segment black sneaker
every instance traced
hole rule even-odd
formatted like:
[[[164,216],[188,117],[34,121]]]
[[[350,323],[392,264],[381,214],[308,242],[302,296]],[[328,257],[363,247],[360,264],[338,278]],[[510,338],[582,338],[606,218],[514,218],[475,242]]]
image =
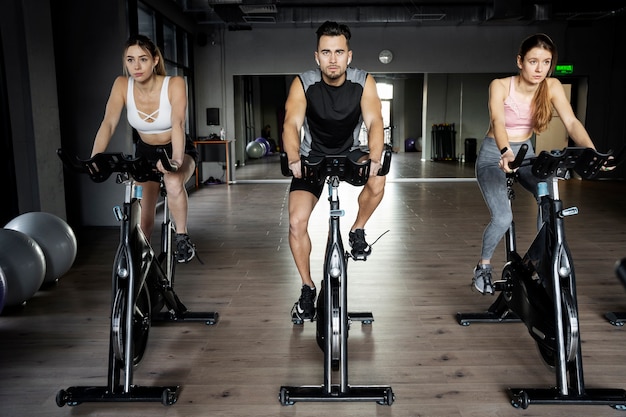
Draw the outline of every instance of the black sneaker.
[[[494,294],[494,288],[491,280],[492,276],[492,268],[490,264],[478,264],[474,270],[474,276],[472,280],[473,287],[482,294]]]
[[[293,322],[299,324],[303,323],[305,320],[314,321],[315,317],[315,308],[316,288],[311,288],[307,285],[303,285],[301,291],[301,295],[298,301],[294,305],[291,313]]]
[[[178,263],[188,263],[194,258],[195,254],[195,245],[191,241],[188,234],[176,234],[175,242],[176,244],[176,250],[175,255]]]
[[[371,246],[366,242],[365,237],[365,233],[364,229],[355,229],[355,232],[349,232],[349,243],[352,249],[351,253],[353,257],[358,258],[365,258],[371,254]]]

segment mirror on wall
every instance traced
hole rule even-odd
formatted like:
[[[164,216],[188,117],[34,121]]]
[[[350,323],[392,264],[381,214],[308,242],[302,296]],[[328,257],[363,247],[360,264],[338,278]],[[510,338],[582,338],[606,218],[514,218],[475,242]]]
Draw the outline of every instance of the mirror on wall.
[[[494,78],[505,77],[511,74],[414,74],[373,74],[379,87],[385,122],[385,140],[397,154],[413,150],[409,145],[412,140],[416,153],[414,159],[424,164],[438,159],[434,157],[435,147],[435,131],[437,126],[452,126],[453,131],[451,159],[465,160],[466,139],[475,139],[472,144],[475,149],[479,146],[488,127],[489,119],[487,102],[489,84]],[[269,137],[275,144],[275,149],[280,150],[285,101],[294,75],[244,75],[235,77],[235,108],[238,138],[243,138],[237,146],[236,157],[239,167],[262,162],[248,156],[245,148],[248,143],[264,136],[264,129],[269,129]],[[584,120],[584,103],[577,102],[577,97],[586,97],[586,80],[561,79],[570,95],[577,116]]]

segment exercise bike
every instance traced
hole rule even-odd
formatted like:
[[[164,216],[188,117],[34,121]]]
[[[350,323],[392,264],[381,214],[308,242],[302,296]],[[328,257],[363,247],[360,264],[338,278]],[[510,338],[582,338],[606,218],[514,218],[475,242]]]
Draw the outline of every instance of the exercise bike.
[[[327,183],[330,206],[329,230],[324,265],[324,277],[317,301],[317,326],[316,335],[317,343],[324,352],[324,381],[322,385],[282,386],[279,395],[281,405],[292,405],[298,401],[308,402],[321,401],[374,401],[381,405],[391,405],[395,398],[391,387],[387,385],[349,385],[348,378],[347,340],[349,327],[352,321],[360,321],[364,324],[370,324],[374,321],[372,313],[349,313],[347,309],[347,262],[349,258],[356,260],[366,260],[366,256],[361,255],[355,256],[344,250],[340,229],[340,219],[345,213],[340,208],[338,190],[341,180],[356,186],[363,186],[369,178],[370,160],[360,163],[353,162],[345,156],[327,156],[315,163],[302,159],[302,178],[316,184]],[[386,175],[390,169],[391,151],[386,149],[383,159],[383,164],[378,175]],[[286,154],[281,152],[281,169],[284,176],[292,176]],[[303,324],[302,320],[292,316],[293,324]]]
[[[512,406],[525,409],[531,404],[562,404],[609,405],[617,409],[626,409],[626,391],[619,389],[587,389],[584,384],[577,301],[573,260],[565,238],[564,218],[579,213],[576,207],[564,208],[559,196],[558,181],[569,178],[571,169],[586,179],[595,177],[608,160],[612,162],[611,153],[601,154],[590,148],[569,147],[549,152],[543,150],[538,156],[522,161],[528,148],[524,144],[510,168],[531,164],[533,175],[545,182],[539,184],[540,229],[525,255],[521,256],[516,250],[515,226],[512,222],[505,236],[507,260],[502,273],[502,280],[494,282],[494,288],[501,293],[485,313],[457,313],[457,322],[465,327],[474,322],[496,323],[509,322],[524,322],[537,345],[541,356],[545,363],[556,370],[556,387],[543,389],[523,388],[508,388]],[[506,176],[510,201],[515,197],[512,188],[515,179],[515,173]]]
[[[75,406],[85,402],[160,402],[164,405],[172,405],[177,401],[179,386],[139,386],[133,384],[133,371],[143,358],[147,344],[151,322],[175,322],[198,321],[209,325],[216,324],[220,315],[216,312],[189,312],[173,289],[176,260],[174,259],[175,251],[172,244],[175,231],[169,215],[166,192],[161,173],[143,157],[136,158],[120,153],[99,153],[88,159],[82,160],[60,149],[56,152],[66,167],[74,172],[88,174],[94,182],[100,183],[108,179],[112,173],[117,173],[116,182],[125,186],[124,205],[114,207],[114,215],[120,223],[120,240],[114,260],[112,275],[112,297],[107,382],[107,386],[73,386],[58,392],[56,402],[60,408],[64,405]],[[161,228],[161,252],[157,255],[140,227],[142,187],[135,182],[158,181],[164,201]],[[165,152],[161,152],[159,156],[164,168],[169,171],[175,170]]]

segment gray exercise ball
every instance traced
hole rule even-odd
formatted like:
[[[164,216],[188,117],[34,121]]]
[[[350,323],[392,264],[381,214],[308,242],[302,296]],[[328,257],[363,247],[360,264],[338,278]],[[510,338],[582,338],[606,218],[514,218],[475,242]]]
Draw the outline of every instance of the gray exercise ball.
[[[247,155],[251,158],[256,159],[263,157],[265,153],[265,149],[264,145],[259,142],[253,141],[248,143],[246,147],[246,151]]]
[[[0,268],[4,273],[6,284],[5,288],[4,307],[20,305],[30,299],[38,290],[41,286],[45,277],[46,267],[46,263],[44,253],[36,241],[32,238],[21,232],[10,229],[0,229]]]
[[[56,281],[68,271],[74,263],[77,252],[77,241],[74,233],[71,227],[62,219],[55,215],[45,212],[29,212],[18,216],[5,225],[5,229],[12,229],[23,233],[34,239],[40,246],[44,254],[46,261],[46,274],[44,279],[44,283],[48,283]]]
[[[6,278],[1,268],[0,269],[0,314],[1,314],[4,307],[6,295]]]

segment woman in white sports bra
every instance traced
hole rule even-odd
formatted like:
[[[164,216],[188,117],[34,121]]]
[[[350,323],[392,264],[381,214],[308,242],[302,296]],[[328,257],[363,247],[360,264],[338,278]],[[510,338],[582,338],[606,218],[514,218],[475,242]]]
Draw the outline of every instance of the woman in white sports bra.
[[[491,214],[491,219],[483,233],[481,257],[473,273],[472,288],[483,294],[495,294],[491,279],[492,269],[490,260],[496,248],[512,221],[512,213],[507,194],[506,173],[510,172],[509,163],[513,161],[521,145],[525,143],[529,146],[526,158],[534,156],[531,138],[534,133],[539,133],[545,130],[552,117],[552,108],[556,110],[566,129],[569,136],[578,146],[596,148],[582,123],[576,117],[559,80],[549,77],[553,70],[557,60],[557,50],[551,39],[546,34],[535,34],[525,39],[522,43],[517,57],[518,75],[494,80],[490,84],[489,97],[490,126],[481,146],[476,163],[476,175],[480,189]],[[519,168],[519,183],[537,197],[537,179],[532,175],[530,166]]]
[[[143,155],[152,161],[158,161],[156,149],[163,148],[167,150],[173,164],[178,167],[176,172],[165,171],[159,161],[156,168],[164,174],[164,181],[168,196],[168,203],[176,228],[177,262],[188,262],[195,256],[195,248],[188,237],[187,226],[188,197],[185,184],[194,172],[197,159],[197,152],[191,141],[185,135],[185,123],[187,104],[186,86],[183,78],[178,76],[166,77],[164,61],[160,50],[148,37],[141,35],[132,35],[126,43],[123,56],[125,76],[116,77],[106,107],[104,118],[96,135],[91,156],[105,151],[120,120],[122,109],[126,106],[128,122],[138,133],[140,139],[136,145],[136,156]],[[148,240],[152,232],[159,193],[159,183],[149,181],[142,184],[143,190],[141,227]]]

